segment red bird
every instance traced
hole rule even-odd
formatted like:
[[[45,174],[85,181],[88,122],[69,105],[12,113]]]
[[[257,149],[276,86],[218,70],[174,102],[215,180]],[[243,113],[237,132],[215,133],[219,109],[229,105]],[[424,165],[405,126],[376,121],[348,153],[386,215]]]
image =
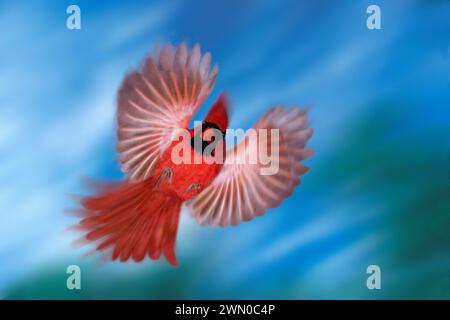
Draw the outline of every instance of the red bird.
[[[90,241],[99,240],[97,251],[113,247],[112,259],[141,261],[146,257],[157,260],[163,254],[171,265],[176,265],[175,242],[182,204],[186,203],[189,210],[199,223],[214,226],[236,225],[264,213],[265,209],[278,206],[300,182],[299,176],[307,172],[308,168],[298,162],[312,155],[312,150],[304,148],[313,131],[307,124],[307,112],[296,108],[275,107],[266,112],[255,125],[255,129],[279,130],[279,145],[278,172],[272,175],[260,175],[262,163],[235,163],[174,163],[171,156],[174,148],[179,142],[171,138],[181,129],[186,129],[193,116],[210,94],[218,72],[217,64],[210,70],[211,54],[207,53],[202,56],[198,43],[191,51],[183,44],[176,48],[168,44],[158,53],[146,59],[142,69],[126,76],[118,94],[118,112],[117,147],[122,171],[127,174],[127,179],[116,184],[109,184],[99,189],[97,195],[83,198],[81,202],[83,208],[80,226],[85,232],[85,238]],[[207,158],[201,151],[214,140],[205,138],[209,130],[217,129],[225,135],[228,124],[228,109],[226,100],[222,94],[211,108],[200,128],[191,129],[189,133],[192,140],[188,147],[191,154]],[[256,150],[243,147],[245,143],[241,143],[225,152],[229,155],[243,156]],[[202,139],[200,150],[193,145],[196,137]]]

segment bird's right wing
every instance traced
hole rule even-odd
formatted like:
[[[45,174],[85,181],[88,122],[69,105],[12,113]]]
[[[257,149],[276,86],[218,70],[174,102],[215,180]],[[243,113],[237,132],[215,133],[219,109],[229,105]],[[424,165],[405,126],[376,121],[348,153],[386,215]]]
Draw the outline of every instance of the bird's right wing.
[[[276,165],[279,170],[271,174],[263,175],[261,169],[267,168],[267,162],[258,161],[254,162],[249,161],[251,155],[255,155],[261,150],[259,146],[260,135],[257,142],[250,143],[246,142],[246,138],[235,147],[227,151],[227,159],[221,171],[212,183],[193,199],[188,205],[189,210],[199,223],[214,226],[236,225],[243,221],[247,221],[258,215],[263,215],[266,209],[276,207],[291,194],[296,185],[300,183],[299,175],[306,173],[308,168],[298,162],[309,157],[313,153],[311,149],[306,149],[305,145],[312,135],[313,129],[307,127],[307,111],[296,108],[286,108],[279,106],[271,109],[263,115],[254,127],[255,130],[267,129],[267,136],[271,137],[271,130],[278,129],[278,136],[267,142],[268,147],[273,143],[278,145],[278,157],[272,165]]]
[[[210,71],[211,54],[207,53],[202,55],[198,44],[189,52],[185,43],[176,48],[166,45],[157,55],[148,57],[141,70],[133,72],[125,77],[118,95],[118,112],[117,147],[122,171],[128,174],[128,178],[133,181],[139,181],[148,178],[161,154],[170,144],[172,136],[179,128],[187,128],[192,117],[210,94],[217,75],[217,65]]]

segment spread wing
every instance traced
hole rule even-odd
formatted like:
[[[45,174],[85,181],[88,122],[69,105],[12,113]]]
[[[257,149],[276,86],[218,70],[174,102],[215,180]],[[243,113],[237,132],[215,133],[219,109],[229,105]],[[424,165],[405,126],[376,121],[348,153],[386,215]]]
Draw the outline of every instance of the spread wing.
[[[249,155],[254,155],[258,152],[260,136],[258,136],[258,143],[250,143],[246,142],[247,133],[244,139],[234,148],[227,150],[227,159],[221,171],[214,181],[188,204],[190,211],[199,223],[214,226],[236,225],[243,221],[247,221],[258,215],[263,215],[266,209],[275,207],[291,194],[296,185],[300,183],[299,176],[307,172],[308,168],[298,162],[312,155],[312,150],[304,147],[314,131],[307,126],[307,111],[296,108],[286,108],[279,106],[271,109],[262,116],[253,128],[258,129],[267,129],[268,133],[274,129],[279,129],[278,136],[265,143],[270,146],[271,142],[278,143],[278,152],[279,156],[275,163],[279,171],[272,171],[272,174],[262,174],[261,168],[267,168],[267,162],[249,160]],[[228,159],[241,159],[232,161]]]
[[[170,145],[172,134],[179,128],[186,128],[193,115],[208,97],[215,81],[218,70],[217,65],[210,71],[211,56],[209,52],[202,55],[198,44],[189,52],[185,43],[176,48],[168,44],[157,54],[147,58],[141,70],[133,72],[125,77],[118,94],[118,111],[117,148],[122,171],[128,174],[129,179],[136,181],[148,178],[162,152]]]

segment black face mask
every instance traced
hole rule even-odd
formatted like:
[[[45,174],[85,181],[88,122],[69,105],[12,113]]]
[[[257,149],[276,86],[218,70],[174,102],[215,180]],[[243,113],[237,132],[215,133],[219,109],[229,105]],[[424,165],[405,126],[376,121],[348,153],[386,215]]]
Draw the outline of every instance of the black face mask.
[[[217,144],[220,140],[224,140],[226,135],[226,131],[221,131],[217,124],[211,122],[205,121],[202,124],[202,130],[197,132],[191,139],[191,147],[196,151],[202,155],[206,147],[213,143]],[[222,134],[218,141],[214,141],[217,137],[218,136],[213,136],[211,141],[206,141],[201,138],[201,134],[206,130],[209,128],[213,128],[219,130]],[[202,143],[201,144],[201,150],[196,149],[197,145],[196,147],[195,140],[200,139]],[[213,157],[215,152],[213,149],[212,153]]]

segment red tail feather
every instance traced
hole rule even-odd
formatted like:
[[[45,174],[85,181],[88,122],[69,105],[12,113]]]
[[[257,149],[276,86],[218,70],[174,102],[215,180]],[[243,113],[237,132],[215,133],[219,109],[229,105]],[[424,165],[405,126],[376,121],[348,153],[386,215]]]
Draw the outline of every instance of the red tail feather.
[[[81,227],[87,231],[86,240],[101,240],[96,250],[102,250],[109,247],[113,247],[112,260],[120,259],[120,261],[126,261],[131,258],[136,261],[142,261],[146,255],[156,260],[163,254],[171,265],[176,265],[175,244],[181,205],[181,201],[177,196],[152,190],[155,183],[151,180],[136,183],[124,182],[115,187],[106,186],[100,190],[97,196],[83,198],[82,203],[85,217],[80,223]]]

